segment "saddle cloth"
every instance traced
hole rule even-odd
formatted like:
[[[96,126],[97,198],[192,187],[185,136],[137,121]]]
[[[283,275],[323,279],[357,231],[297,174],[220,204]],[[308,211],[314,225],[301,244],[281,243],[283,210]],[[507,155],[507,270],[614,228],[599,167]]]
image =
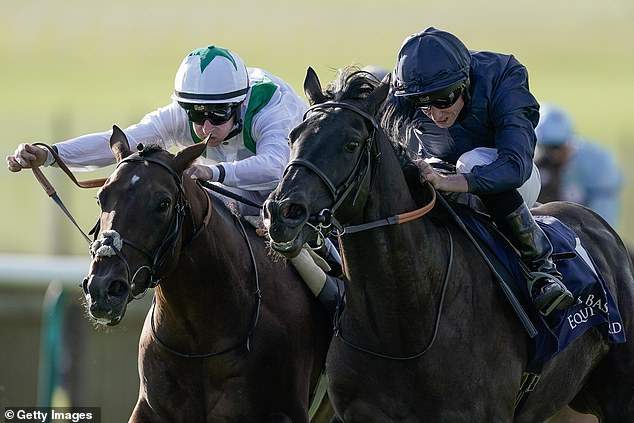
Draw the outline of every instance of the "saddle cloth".
[[[518,253],[491,222],[490,218],[458,203],[454,208],[468,229],[482,246],[488,257],[491,252],[495,257],[491,261],[512,290],[538,331],[538,335],[532,339],[530,363],[543,362],[549,360],[589,329],[595,327],[606,337],[609,343],[624,343],[626,339],[620,314],[613,298],[589,254],[573,231],[559,220],[551,216],[535,216],[535,219],[552,243],[554,251],[552,257],[559,271],[563,276],[563,282],[578,301],[565,310],[555,310],[548,316],[541,315],[532,304],[525,278],[521,272]]]

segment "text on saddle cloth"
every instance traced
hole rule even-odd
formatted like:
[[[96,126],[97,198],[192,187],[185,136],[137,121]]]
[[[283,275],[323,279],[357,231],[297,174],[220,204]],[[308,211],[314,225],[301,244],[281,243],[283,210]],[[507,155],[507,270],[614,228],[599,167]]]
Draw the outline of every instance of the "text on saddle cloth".
[[[500,273],[505,279],[537,328],[539,333],[533,340],[531,359],[546,361],[554,356],[589,329],[596,326],[606,337],[609,343],[624,343],[626,339],[620,314],[617,306],[603,279],[599,273],[590,255],[573,231],[559,220],[551,216],[534,216],[537,222],[549,238],[553,246],[553,257],[564,283],[577,299],[577,303],[564,310],[555,310],[548,316],[542,316],[533,306],[526,282],[520,267],[518,254],[510,248],[508,243],[487,218],[468,209],[460,206],[455,209],[467,227],[479,242],[486,246],[496,259],[491,261],[504,267]]]

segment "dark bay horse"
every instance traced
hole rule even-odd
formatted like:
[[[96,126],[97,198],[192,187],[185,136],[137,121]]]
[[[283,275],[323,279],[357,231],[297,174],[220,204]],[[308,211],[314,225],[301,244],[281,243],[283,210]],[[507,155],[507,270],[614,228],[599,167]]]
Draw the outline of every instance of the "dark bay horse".
[[[345,306],[329,350],[326,367],[329,395],[338,416],[346,422],[542,422],[567,404],[582,412],[592,412],[608,423],[634,422],[634,343],[610,344],[597,328],[591,329],[544,365],[539,382],[516,413],[515,404],[528,357],[529,338],[481,256],[463,232],[436,200],[436,193],[427,185],[418,183],[418,173],[382,129],[375,118],[388,92],[388,84],[373,84],[364,73],[344,72],[324,93],[316,74],[310,68],[303,87],[312,106],[306,120],[291,132],[291,160],[280,184],[266,202],[265,213],[273,248],[287,255],[294,255],[314,229],[339,222],[339,241],[347,278]],[[552,203],[534,210],[536,214],[554,215],[574,230],[592,256],[618,304],[627,335],[633,336],[634,270],[620,237],[592,211],[569,203]]]
[[[308,422],[309,397],[323,367],[332,330],[326,314],[292,267],[279,260],[273,261],[263,239],[257,236],[252,227],[246,226],[220,201],[182,173],[203,150],[204,143],[191,146],[174,155],[155,146],[147,147],[133,155],[122,131],[114,127],[110,145],[119,165],[98,194],[101,209],[99,238],[92,245],[93,260],[83,285],[89,313],[102,324],[115,325],[123,318],[128,302],[155,286],[153,305],[146,318],[139,345],[139,397],[130,422]],[[329,422],[333,408],[325,401],[313,422]]]

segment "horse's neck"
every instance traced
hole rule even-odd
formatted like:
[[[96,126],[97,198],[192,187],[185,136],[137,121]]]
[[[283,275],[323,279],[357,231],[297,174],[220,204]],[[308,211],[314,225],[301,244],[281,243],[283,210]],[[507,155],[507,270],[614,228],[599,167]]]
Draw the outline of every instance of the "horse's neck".
[[[369,321],[363,315],[377,317],[373,329],[390,338],[394,326],[411,328],[411,333],[419,334],[427,328],[424,313],[433,313],[448,259],[443,232],[434,225],[427,216],[411,222],[383,227],[343,236],[341,240],[342,252],[350,281],[347,287],[348,309],[360,316],[360,320]],[[380,167],[376,171],[369,198],[365,205],[363,221],[368,222],[415,210],[417,206],[411,195],[395,157],[383,151]],[[393,335],[398,336],[403,332],[399,330]],[[394,166],[398,167],[395,173]]]
[[[232,214],[217,199],[213,199],[211,219],[198,235],[181,251],[178,263],[174,271],[162,282],[158,290],[159,314],[178,316],[175,321],[186,321],[191,325],[199,322],[210,325],[226,326],[227,315],[238,325],[251,318],[250,304],[253,303],[254,281],[255,277],[250,253],[244,238]],[[199,190],[195,197],[189,199],[192,209],[194,227],[198,227],[206,216],[207,205],[206,192]],[[208,326],[201,330],[216,331]],[[186,241],[190,235],[183,234]]]

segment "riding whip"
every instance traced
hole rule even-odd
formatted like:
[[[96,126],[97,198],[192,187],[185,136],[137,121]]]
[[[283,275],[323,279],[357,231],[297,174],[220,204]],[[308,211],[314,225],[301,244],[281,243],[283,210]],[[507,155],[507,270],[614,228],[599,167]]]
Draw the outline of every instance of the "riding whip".
[[[87,235],[85,234],[64,204],[63,202],[52,185],[48,180],[39,167],[32,167],[33,174],[47,194],[61,209],[79,231],[89,245],[91,241]]]

